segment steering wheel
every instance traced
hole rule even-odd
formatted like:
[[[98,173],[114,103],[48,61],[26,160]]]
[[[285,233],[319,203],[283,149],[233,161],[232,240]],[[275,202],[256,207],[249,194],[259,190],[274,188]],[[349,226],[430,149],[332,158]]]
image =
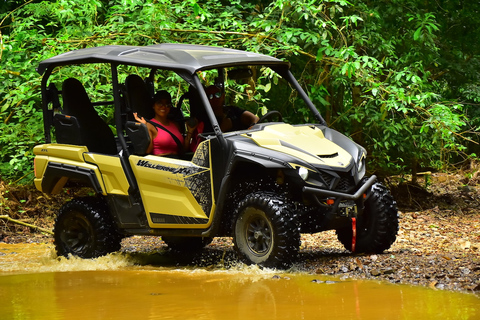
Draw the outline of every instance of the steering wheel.
[[[276,115],[278,116],[278,120],[281,122],[283,122],[283,120],[282,116],[280,112],[276,110],[271,110],[261,117],[257,122],[258,123],[260,123],[266,120],[267,119],[269,119]]]

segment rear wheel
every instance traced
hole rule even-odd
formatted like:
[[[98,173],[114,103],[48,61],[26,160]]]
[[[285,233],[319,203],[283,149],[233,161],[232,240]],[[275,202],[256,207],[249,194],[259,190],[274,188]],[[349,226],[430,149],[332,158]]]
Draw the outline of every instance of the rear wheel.
[[[75,199],[65,204],[59,211],[55,222],[54,233],[54,242],[58,256],[67,256],[70,254],[83,258],[93,258],[105,255],[120,249],[120,245],[121,237],[116,230],[114,226],[111,218],[108,214],[106,206],[99,200],[92,198],[84,198],[80,199]]]
[[[357,234],[355,252],[362,253],[381,253],[385,250],[389,249],[396,239],[399,225],[398,218],[398,213],[396,203],[385,186],[379,183],[375,183],[371,188],[371,192],[370,197],[366,200],[363,214],[357,218]],[[344,246],[348,250],[352,251],[352,236],[353,232],[351,227],[336,230],[338,239]]]
[[[241,259],[250,264],[257,264],[264,267],[283,268],[288,267],[297,255],[300,243],[300,236],[299,229],[295,220],[293,213],[283,199],[274,193],[256,192],[247,196],[239,205],[237,217],[234,228],[234,237],[233,237],[235,248]]]

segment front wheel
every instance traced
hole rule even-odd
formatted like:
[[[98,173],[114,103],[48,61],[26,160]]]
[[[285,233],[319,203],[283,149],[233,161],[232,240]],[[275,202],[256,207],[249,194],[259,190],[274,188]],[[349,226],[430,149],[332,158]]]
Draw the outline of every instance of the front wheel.
[[[398,217],[398,212],[395,201],[386,187],[379,183],[375,183],[371,188],[371,194],[365,203],[365,207],[362,215],[357,218],[357,234],[355,252],[360,253],[381,253],[390,248],[396,239],[399,226]],[[336,230],[338,239],[344,246],[347,250],[352,251],[352,228],[349,227]]]
[[[250,264],[256,264],[264,267],[281,268],[288,267],[292,261],[296,258],[300,243],[300,237],[299,228],[295,221],[293,213],[283,199],[274,193],[264,192],[256,192],[249,195],[241,202],[237,211],[237,217],[234,229],[234,235],[233,237],[235,249],[242,260]]]
[[[97,199],[91,198],[84,198],[80,199],[75,199],[63,205],[58,214],[55,222],[54,231],[54,242],[56,249],[57,255],[68,257],[69,254],[83,258],[93,258],[105,255],[112,252],[117,251],[121,248],[121,237],[116,230],[112,220],[107,211],[106,205]]]

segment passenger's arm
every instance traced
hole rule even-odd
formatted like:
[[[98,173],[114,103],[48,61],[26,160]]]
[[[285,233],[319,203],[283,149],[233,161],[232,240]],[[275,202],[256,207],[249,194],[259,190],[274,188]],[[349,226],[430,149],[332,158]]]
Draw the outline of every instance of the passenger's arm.
[[[191,142],[194,137],[193,136],[194,133],[198,125],[198,120],[195,118],[191,118],[187,120],[185,124],[186,124],[187,130],[186,135],[184,141],[184,148],[185,152],[188,152],[189,151]]]

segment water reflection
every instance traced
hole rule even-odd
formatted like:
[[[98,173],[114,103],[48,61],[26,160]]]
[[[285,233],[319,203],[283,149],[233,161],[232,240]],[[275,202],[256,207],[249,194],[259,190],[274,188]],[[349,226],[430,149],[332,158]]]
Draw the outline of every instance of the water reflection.
[[[0,319],[223,319],[427,319],[480,319],[480,299],[474,295],[366,281],[341,280],[304,274],[280,273],[270,270],[260,270],[254,267],[238,267],[227,270],[198,268],[155,267],[150,265],[135,265],[127,255],[113,255],[96,260],[58,259],[53,258],[49,247],[32,245],[20,246],[11,250],[0,246],[0,305]],[[15,261],[19,263],[14,271]]]

